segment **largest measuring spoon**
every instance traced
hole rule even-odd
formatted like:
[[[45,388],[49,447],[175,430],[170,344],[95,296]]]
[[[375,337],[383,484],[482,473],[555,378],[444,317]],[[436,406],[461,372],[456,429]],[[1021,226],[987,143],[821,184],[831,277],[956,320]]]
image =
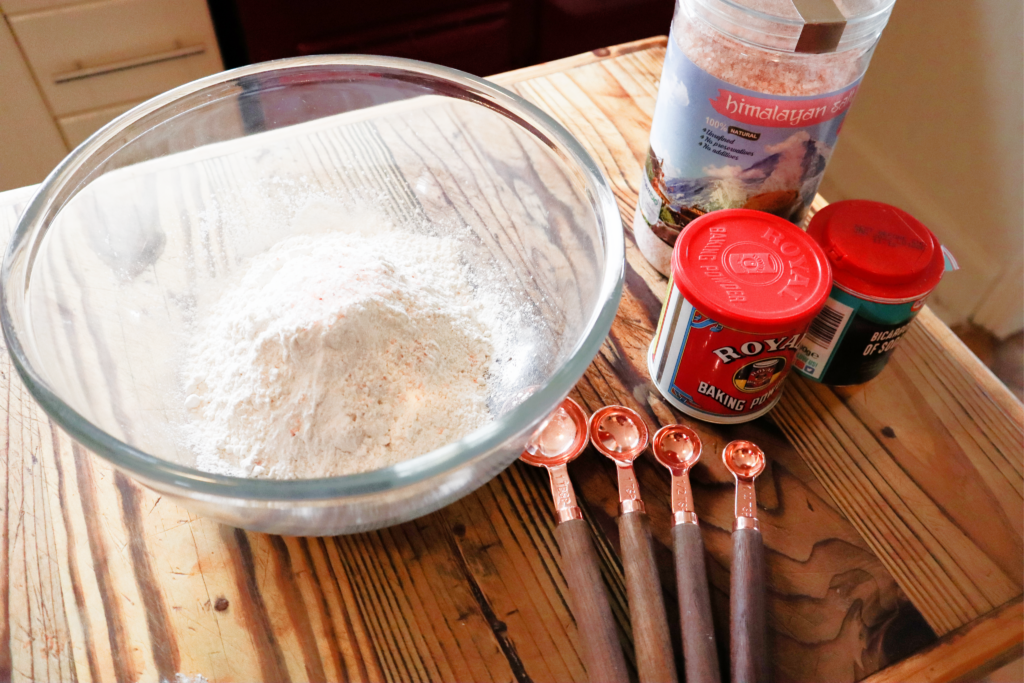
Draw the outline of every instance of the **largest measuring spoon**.
[[[527,464],[547,468],[556,509],[557,524],[555,531],[562,559],[562,570],[568,584],[574,617],[577,623],[584,664],[592,681],[628,682],[628,674],[610,605],[600,574],[598,558],[591,539],[587,523],[583,520],[567,470],[567,464],[578,456],[588,445],[587,417],[578,404],[567,398],[562,402],[542,429],[536,434],[520,457]]]

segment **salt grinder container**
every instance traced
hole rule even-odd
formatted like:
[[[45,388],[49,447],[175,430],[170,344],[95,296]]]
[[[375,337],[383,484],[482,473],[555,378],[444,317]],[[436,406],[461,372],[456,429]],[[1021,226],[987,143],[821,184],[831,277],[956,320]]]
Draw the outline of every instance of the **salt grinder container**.
[[[846,114],[852,102],[895,0],[864,0],[853,3],[842,0],[677,0],[651,129],[649,153],[644,169],[633,230],[640,250],[656,269],[668,276],[673,245],[681,230],[692,220],[712,210],[742,208],[765,211],[794,222],[802,221],[815,194]]]
[[[956,269],[956,262],[927,227],[902,210],[879,202],[852,199],[829,205],[814,216],[807,233],[817,241],[830,260],[834,281],[831,293],[824,307],[812,324],[798,351],[795,366],[800,373],[813,380],[833,385],[855,385],[868,381],[880,373],[927,297],[937,285],[946,270]]]
[[[768,412],[781,397],[781,387],[791,368],[801,340],[828,297],[832,282],[829,263],[819,246],[805,232],[782,218],[758,211],[737,209],[713,212],[694,220],[674,244],[669,290],[648,355],[648,371],[659,390],[672,405],[692,417],[716,423],[737,423],[754,419]]]

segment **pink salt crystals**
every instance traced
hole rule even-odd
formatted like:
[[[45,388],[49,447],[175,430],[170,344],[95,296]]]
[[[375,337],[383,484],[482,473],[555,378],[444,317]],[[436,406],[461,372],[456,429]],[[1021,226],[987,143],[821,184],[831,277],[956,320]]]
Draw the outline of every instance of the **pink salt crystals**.
[[[681,230],[696,217],[718,209],[746,208],[764,211],[800,223],[813,199],[842,124],[895,0],[678,0],[651,129],[650,145],[633,230],[640,250],[661,273],[669,274],[672,248]]]
[[[682,23],[676,38],[686,57],[703,70],[725,82],[760,93],[800,97],[836,91],[858,80],[866,67],[864,52],[858,50],[812,55],[763,49],[746,45],[700,21]]]

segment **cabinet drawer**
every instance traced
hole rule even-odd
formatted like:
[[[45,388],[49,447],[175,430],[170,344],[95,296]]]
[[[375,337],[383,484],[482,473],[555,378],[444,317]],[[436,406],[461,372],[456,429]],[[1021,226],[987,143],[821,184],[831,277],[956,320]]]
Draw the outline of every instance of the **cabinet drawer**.
[[[73,5],[7,18],[53,114],[59,116],[83,110],[100,108],[123,102],[141,100],[221,69],[220,56],[207,8],[203,0],[107,0],[86,5]]]
[[[0,191],[40,182],[67,153],[64,143],[36,87],[31,74],[23,60],[15,40],[0,15]]]
[[[9,15],[13,14],[30,12],[82,2],[88,0],[0,0],[0,11]]]
[[[121,114],[135,106],[141,102],[130,102],[57,118],[57,124],[67,144],[70,148],[76,147],[98,129]]]

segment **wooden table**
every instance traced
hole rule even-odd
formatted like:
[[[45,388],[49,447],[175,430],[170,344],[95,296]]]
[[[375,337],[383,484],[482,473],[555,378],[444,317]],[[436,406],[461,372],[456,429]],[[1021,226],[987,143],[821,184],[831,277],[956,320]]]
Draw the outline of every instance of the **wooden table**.
[[[154,681],[201,673],[207,680],[581,681],[586,679],[553,534],[554,518],[544,473],[518,464],[458,503],[413,522],[371,533],[331,538],[282,538],[220,526],[160,499],[71,442],[30,399],[4,353],[0,373],[4,449],[0,583],[0,680]],[[1024,564],[1024,408],[926,308],[879,379],[859,388],[841,392],[794,378],[771,416],[737,428],[695,424],[711,454],[732,438],[752,438],[769,452],[769,469],[758,481],[761,522],[768,550],[770,623],[776,681],[945,680],[979,674],[1022,652]],[[664,52],[665,39],[650,39],[498,76],[494,79],[550,112],[581,140],[610,177],[626,226],[631,224]],[[666,282],[641,257],[626,227],[627,269],[624,297],[612,333],[573,395],[589,410],[614,402],[632,406],[655,425],[685,420],[657,396],[642,361],[660,310]],[[628,658],[633,655],[615,521],[617,500],[614,466],[590,453],[571,468],[584,513],[592,526]],[[695,471],[695,498],[704,536],[721,654],[726,661],[732,485],[718,458],[707,458]],[[679,642],[671,555],[667,474],[648,458],[636,467],[649,512],[675,643]],[[31,192],[27,189],[0,194],[0,228],[8,235]]]

